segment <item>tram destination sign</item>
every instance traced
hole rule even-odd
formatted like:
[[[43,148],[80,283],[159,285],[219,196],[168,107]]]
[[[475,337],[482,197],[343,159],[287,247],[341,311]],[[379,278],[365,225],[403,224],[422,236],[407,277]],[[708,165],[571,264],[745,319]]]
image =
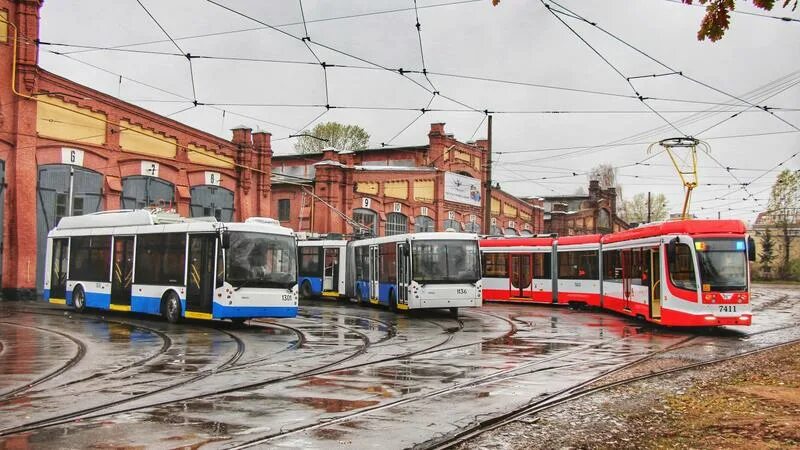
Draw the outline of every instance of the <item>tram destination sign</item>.
[[[445,172],[444,181],[444,200],[454,202],[476,206],[481,206],[481,197],[480,180],[469,176],[465,176],[450,172]]]

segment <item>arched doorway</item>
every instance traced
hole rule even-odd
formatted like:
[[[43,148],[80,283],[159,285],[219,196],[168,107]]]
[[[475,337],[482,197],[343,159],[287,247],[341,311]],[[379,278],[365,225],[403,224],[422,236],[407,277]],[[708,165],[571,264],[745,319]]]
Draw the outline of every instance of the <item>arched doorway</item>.
[[[221,187],[208,185],[197,186],[192,187],[190,191],[191,198],[190,208],[192,217],[214,217],[219,221],[228,222],[233,220],[234,206],[234,193],[227,189]]]
[[[124,209],[140,209],[151,206],[172,206],[174,203],[174,195],[175,189],[173,184],[163,179],[147,176],[137,175],[122,178],[122,189],[123,187],[121,206]]]
[[[45,255],[46,251],[46,239],[48,232],[56,226],[61,217],[88,214],[102,210],[102,196],[103,176],[99,173],[77,166],[59,164],[38,166],[37,212],[37,252],[36,283],[37,291],[41,291],[43,284]]]
[[[386,224],[385,235],[388,236],[407,233],[408,231],[408,218],[404,214],[398,213],[389,213],[387,216],[387,220]]]

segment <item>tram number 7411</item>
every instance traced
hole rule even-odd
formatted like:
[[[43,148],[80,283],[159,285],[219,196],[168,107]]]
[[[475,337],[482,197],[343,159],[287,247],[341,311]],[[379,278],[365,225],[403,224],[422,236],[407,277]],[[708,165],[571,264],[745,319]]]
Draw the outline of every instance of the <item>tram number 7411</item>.
[[[719,311],[722,312],[736,312],[736,305],[719,305]]]

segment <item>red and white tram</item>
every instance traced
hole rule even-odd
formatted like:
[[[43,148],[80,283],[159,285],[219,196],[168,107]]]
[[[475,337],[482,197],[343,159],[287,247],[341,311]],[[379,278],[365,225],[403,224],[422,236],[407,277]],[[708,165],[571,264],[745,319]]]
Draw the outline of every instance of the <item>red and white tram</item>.
[[[484,263],[483,295],[484,301],[501,301],[589,305],[614,311],[664,325],[683,326],[750,325],[752,318],[749,293],[749,260],[754,260],[755,249],[743,223],[735,220],[693,220],[656,223],[613,234],[581,236],[483,239],[480,244]]]

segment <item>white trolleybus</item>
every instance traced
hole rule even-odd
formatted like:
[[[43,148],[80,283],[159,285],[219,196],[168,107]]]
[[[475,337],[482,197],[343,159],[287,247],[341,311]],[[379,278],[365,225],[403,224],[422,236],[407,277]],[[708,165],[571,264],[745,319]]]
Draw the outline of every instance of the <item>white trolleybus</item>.
[[[173,213],[143,210],[101,212],[82,216],[64,217],[48,235],[44,291],[44,299],[52,303],[71,305],[77,311],[91,308],[163,315],[169,322],[178,322],[182,317],[198,319],[230,319],[238,322],[257,317],[294,317],[297,311],[298,299],[296,277],[296,241],[292,231],[276,224],[273,219],[252,218],[243,223],[221,223],[212,218],[185,219]]]
[[[347,295],[358,300],[359,304],[379,304],[402,310],[429,308],[448,308],[455,315],[460,307],[480,307],[482,303],[480,254],[477,235],[469,233],[443,232],[427,232],[365,239],[348,242],[347,250],[348,274]]]

